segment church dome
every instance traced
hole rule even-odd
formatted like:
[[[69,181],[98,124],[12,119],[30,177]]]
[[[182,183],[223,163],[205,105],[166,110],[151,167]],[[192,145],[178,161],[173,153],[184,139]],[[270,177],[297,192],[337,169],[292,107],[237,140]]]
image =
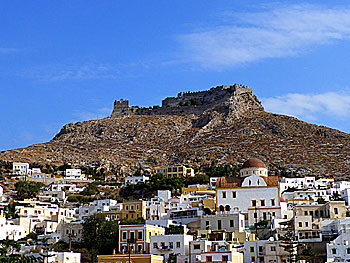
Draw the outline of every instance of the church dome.
[[[264,162],[263,163],[260,159],[256,158],[252,158],[250,159],[249,159],[245,162],[241,168],[241,169],[252,168],[263,168],[267,169],[267,168]]]

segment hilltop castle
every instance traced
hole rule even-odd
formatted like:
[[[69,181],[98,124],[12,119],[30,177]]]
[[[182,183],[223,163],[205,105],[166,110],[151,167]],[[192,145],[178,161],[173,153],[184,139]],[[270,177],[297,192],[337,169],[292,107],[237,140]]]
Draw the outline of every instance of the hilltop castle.
[[[244,108],[247,109],[263,110],[261,103],[253,93],[251,88],[238,84],[233,85],[225,86],[226,85],[218,86],[207,91],[191,92],[182,92],[178,93],[177,97],[168,97],[162,101],[162,106],[154,106],[146,108],[142,108],[135,106],[130,107],[128,100],[121,99],[114,102],[114,108],[111,117],[127,115],[187,115],[191,114],[200,115],[210,109],[220,112],[239,111]],[[249,107],[242,107],[243,104]]]

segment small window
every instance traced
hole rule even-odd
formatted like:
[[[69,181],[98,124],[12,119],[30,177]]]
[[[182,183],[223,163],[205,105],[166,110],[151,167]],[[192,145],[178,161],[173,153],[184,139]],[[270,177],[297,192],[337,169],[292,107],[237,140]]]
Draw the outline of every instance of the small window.
[[[255,249],[254,251],[254,246],[250,246],[250,253],[254,253]]]
[[[224,190],[222,193],[222,198],[225,199],[226,199],[226,192]]]
[[[212,256],[207,256],[206,258],[206,262],[212,262]]]
[[[193,248],[196,250],[199,250],[200,248],[200,244],[194,244]]]
[[[299,222],[299,227],[302,227],[302,222]]]
[[[156,249],[158,248],[158,243],[156,242],[153,243],[153,248]]]
[[[305,227],[308,227],[308,222],[305,222]]]
[[[347,254],[350,254],[350,248],[348,246],[347,250]]]
[[[276,247],[275,246],[271,246],[271,251],[276,251]]]
[[[230,227],[234,227],[234,220],[230,220]]]
[[[334,208],[334,213],[337,214],[338,214],[338,208]]]
[[[229,261],[228,260],[228,256],[227,255],[223,255],[222,257],[222,261],[225,262]]]
[[[275,199],[271,199],[271,206],[275,206]]]
[[[332,254],[336,254],[337,253],[337,249],[335,248],[332,249]]]
[[[176,242],[176,248],[180,248],[181,247],[181,243],[180,242]]]
[[[128,232],[124,231],[122,233],[122,239],[125,240],[127,239],[127,233]]]
[[[127,206],[129,205],[125,206],[125,210],[129,210],[129,206]]]
[[[259,253],[262,253],[263,251],[263,246],[259,246]]]
[[[252,206],[255,207],[256,207],[257,203],[256,200],[252,200]]]
[[[253,256],[252,255],[251,260],[252,263],[255,262],[255,256]]]
[[[304,211],[304,215],[307,216],[308,215],[308,211]]]
[[[265,206],[265,200],[260,200],[260,204],[261,206]]]
[[[173,247],[173,242],[169,242],[169,248],[172,249],[173,249],[174,245]]]
[[[138,231],[138,240],[142,240],[143,238],[143,232],[142,231]]]
[[[232,194],[232,198],[236,198],[236,191],[233,191]]]

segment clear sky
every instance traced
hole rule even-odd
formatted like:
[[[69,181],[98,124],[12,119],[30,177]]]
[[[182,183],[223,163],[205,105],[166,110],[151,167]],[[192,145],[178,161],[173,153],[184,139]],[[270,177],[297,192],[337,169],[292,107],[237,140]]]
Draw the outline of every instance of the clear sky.
[[[273,1],[193,0],[160,1],[74,0],[27,1],[3,0],[0,7],[0,94],[1,126],[0,150],[22,147],[50,140],[67,123],[105,117],[111,113],[114,99],[129,99],[131,105],[147,106],[160,104],[165,96],[176,96],[178,92],[204,90],[217,85],[238,83],[250,86],[268,111],[292,115],[306,121],[339,129],[350,133],[350,4],[346,1]]]

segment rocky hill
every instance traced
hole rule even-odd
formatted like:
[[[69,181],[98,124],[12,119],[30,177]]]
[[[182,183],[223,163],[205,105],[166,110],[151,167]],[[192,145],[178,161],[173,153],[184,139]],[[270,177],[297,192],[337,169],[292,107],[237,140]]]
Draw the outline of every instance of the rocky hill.
[[[107,167],[117,167],[122,171],[129,172],[141,166],[150,168],[168,164],[185,163],[196,165],[207,163],[214,159],[223,163],[232,162],[242,162],[249,157],[259,157],[268,164],[271,171],[285,169],[302,174],[347,175],[350,169],[350,135],[330,128],[310,124],[291,117],[265,112],[260,102],[248,87],[240,85],[220,86],[207,91],[192,93],[180,93],[177,97],[164,99],[161,107],[142,108],[129,106],[127,101],[117,101],[111,117],[83,122],[67,124],[61,130],[50,142],[34,145],[24,148],[0,152],[0,159],[9,160],[51,163],[93,164],[98,162]]]

